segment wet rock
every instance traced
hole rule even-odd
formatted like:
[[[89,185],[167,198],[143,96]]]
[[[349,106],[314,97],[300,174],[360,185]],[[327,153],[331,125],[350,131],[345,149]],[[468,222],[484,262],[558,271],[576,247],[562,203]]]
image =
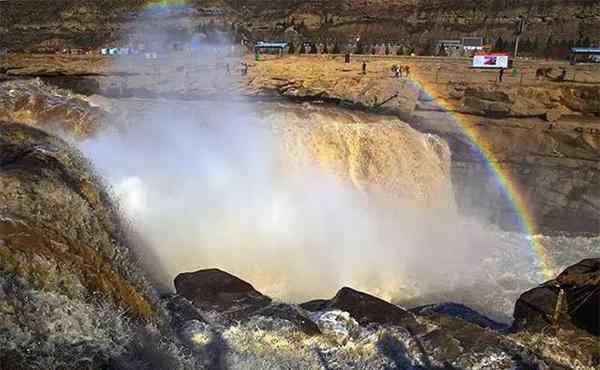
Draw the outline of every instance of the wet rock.
[[[368,294],[357,291],[347,287],[343,287],[331,300],[326,300],[310,301],[300,305],[304,309],[311,311],[340,310],[348,312],[360,325],[366,325],[371,323],[395,325],[406,327],[412,329],[417,329],[418,325],[413,315],[405,309]]]
[[[303,310],[295,306],[282,303],[274,303],[255,312],[254,315],[276,318],[288,321],[294,324],[299,330],[308,335],[316,335],[321,334],[321,331],[315,322],[313,322]]]
[[[206,269],[193,272],[180,274],[175,278],[174,283],[177,293],[193,302],[198,307],[204,310],[226,311],[232,308],[251,309],[257,309],[268,305],[272,300],[268,297],[263,295],[257,291],[248,283],[228,273],[218,269]]]
[[[515,321],[513,327],[515,333],[510,336],[524,347],[531,348],[566,368],[600,369],[599,321],[600,303],[600,259],[588,259],[568,268],[555,279],[545,283],[521,295],[516,304],[514,314]]]
[[[206,322],[196,307],[187,299],[179,295],[174,294],[162,299],[166,302],[165,308],[166,307],[171,316],[171,324],[175,329],[182,328],[187,322],[191,321]]]
[[[55,88],[37,79],[30,80],[10,81],[1,83],[0,90],[0,120],[26,124],[46,129],[55,129],[69,133],[75,136],[86,136],[95,133],[100,127],[102,121],[107,117],[103,110],[93,106],[82,96],[75,95],[68,91]]]
[[[133,254],[133,244],[107,191],[79,152],[64,141],[35,128],[18,124],[0,122],[0,238],[5,242],[0,251],[0,270],[14,272],[36,287],[66,295],[73,298],[83,298],[99,297],[128,310],[133,315],[146,318],[153,316],[150,287]]]
[[[126,368],[163,368],[158,363],[168,361],[171,368],[191,368],[188,358],[181,356],[158,304],[158,298],[133,253],[135,245],[102,183],[79,152],[64,141],[38,129],[20,124],[0,122],[0,240],[4,241],[0,251],[0,368],[21,369],[46,368],[75,368],[79,369]]]
[[[483,328],[487,328],[499,331],[503,331],[509,328],[509,325],[499,323],[462,304],[454,303],[443,303],[437,304],[423,306],[412,309],[409,311],[417,315],[431,317],[440,315],[444,315],[459,318],[467,322],[474,324]]]
[[[514,316],[516,329],[541,330],[550,326],[572,329],[578,328],[594,335],[600,335],[600,275],[600,259],[587,259],[566,269],[554,280],[545,283],[527,292],[520,296],[515,306]]]

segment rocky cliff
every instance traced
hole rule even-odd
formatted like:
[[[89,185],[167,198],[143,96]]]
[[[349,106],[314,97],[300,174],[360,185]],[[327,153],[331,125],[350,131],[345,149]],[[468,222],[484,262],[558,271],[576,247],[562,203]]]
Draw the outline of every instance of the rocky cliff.
[[[87,368],[139,366],[155,368],[161,361],[178,367],[187,361],[170,338],[156,294],[134,255],[134,243],[108,193],[79,152],[62,140],[32,127],[0,121],[0,367],[10,369],[51,368]],[[159,355],[152,359],[146,354],[154,351]]]
[[[174,64],[160,64],[160,73],[153,72],[150,64],[141,64],[134,74],[121,63],[110,64],[105,58],[11,56],[0,63],[0,71],[5,71],[4,93],[0,94],[0,117],[30,124],[42,121],[83,136],[97,131],[107,110],[114,109],[115,115],[130,114],[115,104],[112,108],[100,109],[89,98],[75,96],[69,91],[120,98],[163,98],[184,101],[238,99],[243,96],[261,100],[283,97],[298,101],[326,102],[359,110],[395,115],[419,130],[443,137],[450,144],[452,180],[458,206],[466,211],[476,210],[476,214],[508,228],[514,228],[517,216],[495,184],[485,163],[464,134],[464,129],[474,130],[493,153],[497,163],[512,175],[533,212],[543,233],[567,232],[596,234],[600,231],[598,183],[599,139],[598,73],[588,66],[568,67],[567,81],[537,81],[535,77],[536,61],[520,61],[517,66],[521,75],[509,76],[501,87],[494,82],[496,73],[469,70],[465,59],[450,59],[442,64],[441,59],[413,58],[379,58],[368,61],[367,75],[361,74],[361,59],[346,65],[340,57],[293,57],[252,62],[247,80],[236,77],[236,70],[230,81],[223,71],[184,56]],[[360,188],[365,177],[377,182],[386,177],[388,189],[394,191],[402,187],[389,178],[401,168],[378,166],[376,171],[367,167],[343,168],[344,172],[361,176],[348,178]],[[412,71],[411,80],[392,78],[392,64],[410,65]],[[288,118],[300,122],[308,117],[302,113]],[[37,76],[44,82],[34,83],[22,81]],[[338,149],[350,150],[347,143],[340,142]],[[450,114],[441,111],[440,104],[444,105]],[[119,122],[127,122],[129,118],[122,116]],[[548,63],[556,68],[565,65]],[[437,177],[438,170],[434,168],[432,174]],[[397,152],[400,159],[408,157]],[[335,166],[347,166],[342,161]],[[144,110],[142,103],[136,111]]]

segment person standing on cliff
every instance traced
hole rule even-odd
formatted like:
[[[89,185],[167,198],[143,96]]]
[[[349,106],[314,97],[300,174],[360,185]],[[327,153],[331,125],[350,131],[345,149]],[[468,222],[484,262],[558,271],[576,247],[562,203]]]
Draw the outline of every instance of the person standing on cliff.
[[[350,53],[346,53],[345,56],[345,63],[348,64],[350,63]]]
[[[499,71],[499,77],[498,81],[501,83],[503,82],[504,68],[501,68]]]
[[[363,61],[362,66],[362,74],[365,75],[367,74],[367,65],[366,61]]]

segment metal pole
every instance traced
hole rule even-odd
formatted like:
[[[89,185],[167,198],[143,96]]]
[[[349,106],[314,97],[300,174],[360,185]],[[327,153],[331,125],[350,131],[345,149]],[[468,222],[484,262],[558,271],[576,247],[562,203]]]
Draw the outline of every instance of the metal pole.
[[[516,38],[515,42],[514,57],[516,59],[518,55],[519,44],[520,40],[520,35],[517,35]]]

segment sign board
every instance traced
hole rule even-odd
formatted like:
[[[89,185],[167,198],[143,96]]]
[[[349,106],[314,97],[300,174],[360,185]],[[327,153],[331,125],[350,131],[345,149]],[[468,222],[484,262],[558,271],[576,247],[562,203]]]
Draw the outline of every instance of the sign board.
[[[492,53],[490,54],[481,54],[473,56],[473,67],[476,68],[509,68],[509,55],[502,53]]]

